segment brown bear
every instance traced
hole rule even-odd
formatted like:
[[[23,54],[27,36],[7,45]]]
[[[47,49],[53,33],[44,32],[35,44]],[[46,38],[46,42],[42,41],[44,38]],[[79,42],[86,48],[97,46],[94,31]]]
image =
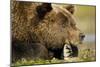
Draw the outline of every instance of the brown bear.
[[[16,1],[12,1],[11,14],[12,28],[11,26],[12,34],[12,61],[14,62],[23,58],[28,59],[34,59],[32,60],[39,59],[48,59],[48,60],[53,58],[54,57],[58,59],[62,59],[62,55],[64,44],[70,44],[76,46],[77,49],[77,46],[76,41],[77,43],[81,42],[84,37],[84,36],[80,30],[76,27],[76,23],[75,19],[73,15],[75,10],[73,5],[71,5],[64,7],[59,6],[54,4],[48,3],[38,3],[26,2]],[[76,51],[78,50],[73,50]]]

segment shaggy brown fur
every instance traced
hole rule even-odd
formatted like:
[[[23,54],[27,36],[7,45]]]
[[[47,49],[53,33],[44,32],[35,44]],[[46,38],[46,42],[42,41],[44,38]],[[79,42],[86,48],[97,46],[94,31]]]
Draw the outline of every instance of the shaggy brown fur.
[[[50,3],[43,3],[45,4],[40,3],[22,2],[12,1],[12,17],[12,36],[12,61],[16,62],[15,61],[23,58],[30,59],[52,59],[54,57],[60,59],[61,59],[61,55],[63,50],[63,47],[65,43],[69,43],[70,42],[74,44],[75,43],[80,41],[79,34],[81,33],[79,29],[76,27],[76,23],[73,16],[74,11],[71,9],[75,7],[71,7],[67,6],[66,8],[62,7],[59,7],[55,5],[51,5]],[[68,7],[68,11],[67,9]]]

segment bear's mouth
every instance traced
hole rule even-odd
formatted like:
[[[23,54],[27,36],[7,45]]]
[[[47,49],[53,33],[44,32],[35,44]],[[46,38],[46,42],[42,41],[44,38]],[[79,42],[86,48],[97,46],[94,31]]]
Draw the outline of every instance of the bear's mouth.
[[[83,44],[83,41],[85,40],[81,40],[80,42],[79,40],[79,44]]]
[[[64,45],[63,52],[64,59],[66,60],[66,58],[67,58],[71,57],[69,58],[73,57],[77,57],[78,55],[78,45],[83,43],[84,39],[80,39],[79,41],[75,42],[70,40],[69,42],[67,39]]]

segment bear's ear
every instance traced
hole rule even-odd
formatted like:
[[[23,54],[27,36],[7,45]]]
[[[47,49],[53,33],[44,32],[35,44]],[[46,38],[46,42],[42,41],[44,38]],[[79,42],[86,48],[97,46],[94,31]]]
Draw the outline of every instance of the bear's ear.
[[[40,19],[43,19],[47,12],[50,12],[52,9],[51,3],[44,3],[41,5],[37,6],[36,10],[38,15]]]
[[[75,10],[75,6],[74,5],[70,5],[66,7],[65,8],[72,14],[74,14]]]

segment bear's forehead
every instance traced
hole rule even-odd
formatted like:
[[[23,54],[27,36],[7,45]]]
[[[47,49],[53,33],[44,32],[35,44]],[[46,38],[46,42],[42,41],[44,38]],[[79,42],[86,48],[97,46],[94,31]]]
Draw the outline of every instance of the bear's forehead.
[[[60,5],[56,4],[51,4],[53,9],[51,9],[53,10],[47,13],[44,19],[49,18],[54,18],[55,21],[57,17],[59,17],[58,13],[59,14],[62,14],[64,16],[61,18],[65,17],[69,19],[71,23],[71,24],[76,25],[76,21],[75,21],[73,16],[67,9],[66,11],[66,7],[65,9],[60,3]],[[32,8],[32,12],[36,14],[36,8],[44,3],[32,3],[32,5],[30,7]]]
[[[64,15],[63,16],[62,18],[66,17],[66,18],[70,19],[69,20],[72,25],[76,25],[76,21],[73,15],[74,14],[72,14],[65,8],[61,5],[52,4],[53,11],[51,12],[55,13],[53,14],[57,16],[55,17],[60,17],[59,13],[60,14]]]

